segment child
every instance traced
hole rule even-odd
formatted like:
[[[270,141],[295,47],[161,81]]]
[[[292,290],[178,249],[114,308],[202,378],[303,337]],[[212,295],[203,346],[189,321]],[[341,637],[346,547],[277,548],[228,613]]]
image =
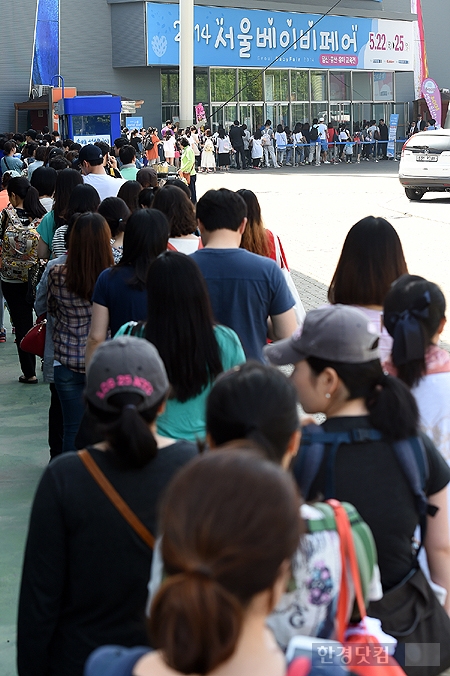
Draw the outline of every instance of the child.
[[[354,142],[352,141],[350,135],[348,140],[345,144],[344,149],[346,160],[347,163],[352,163],[353,153]]]

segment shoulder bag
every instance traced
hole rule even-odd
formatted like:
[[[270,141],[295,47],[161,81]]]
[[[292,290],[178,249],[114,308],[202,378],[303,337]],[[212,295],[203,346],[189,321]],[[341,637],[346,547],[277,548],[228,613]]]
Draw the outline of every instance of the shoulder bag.
[[[47,323],[46,314],[42,314],[37,319],[34,325],[24,336],[20,343],[20,348],[24,351],[35,355],[42,358],[44,357],[46,334],[46,327]]]
[[[142,522],[126,503],[109,481],[99,467],[89,452],[85,449],[78,451],[78,455],[89,473],[117,510],[125,520],[149,548],[153,550],[155,543],[155,538]]]

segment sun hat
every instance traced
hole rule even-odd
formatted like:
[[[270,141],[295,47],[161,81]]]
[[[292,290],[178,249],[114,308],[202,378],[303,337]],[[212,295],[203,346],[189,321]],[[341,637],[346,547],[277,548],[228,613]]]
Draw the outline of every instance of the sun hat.
[[[277,365],[294,364],[309,357],[314,357],[342,363],[364,363],[378,359],[378,333],[375,327],[363,312],[349,305],[336,304],[324,306],[312,310],[307,313],[304,323],[290,338],[265,346],[264,355],[270,362]]]
[[[115,339],[102,343],[95,352],[87,373],[87,379],[85,393],[86,399],[96,408],[106,412],[118,412],[117,408],[110,403],[111,396],[121,393],[133,393],[141,395],[142,401],[135,407],[140,411],[148,409],[162,400],[169,388],[169,383],[164,365],[155,346],[144,339],[131,336],[122,336]]]

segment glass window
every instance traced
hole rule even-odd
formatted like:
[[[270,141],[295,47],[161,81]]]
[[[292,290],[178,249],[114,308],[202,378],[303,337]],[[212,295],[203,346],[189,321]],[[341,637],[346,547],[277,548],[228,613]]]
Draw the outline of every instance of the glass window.
[[[374,94],[373,99],[376,101],[393,101],[394,80],[393,73],[389,72],[388,73],[382,72],[374,72],[374,76],[373,89]]]
[[[234,97],[236,92],[236,82],[235,78],[236,74],[236,69],[219,68],[221,69],[212,68],[210,72],[211,84],[211,101],[225,101]]]
[[[209,100],[209,91],[208,72],[206,69],[202,69],[194,68],[194,103],[203,103],[204,106]]]
[[[265,97],[267,101],[288,101],[289,83],[289,70],[268,70],[265,74]]]
[[[309,75],[308,71],[299,71],[291,70],[291,101],[309,101]]]
[[[330,100],[337,101],[346,100],[350,100],[351,96],[351,75],[349,71],[335,72],[337,71],[330,71]]]
[[[162,118],[163,122],[167,120],[171,120],[174,122],[179,122],[179,105],[162,105]]]
[[[409,150],[413,148],[426,149],[431,153],[435,152],[438,153],[450,151],[450,139],[448,135],[439,134],[439,131],[431,131],[426,138],[414,135],[410,139],[407,147]]]
[[[263,101],[263,76],[259,70],[247,69],[239,69],[239,89],[242,89],[239,95],[240,101]]]
[[[274,128],[279,124],[283,125],[284,128],[288,123],[288,105],[276,104],[266,104],[266,117],[272,121],[272,125]]]
[[[359,72],[355,71],[352,75],[353,85],[352,95],[352,99],[356,101],[368,101],[372,100],[372,74],[365,72]]]
[[[111,131],[111,115],[86,115],[84,116],[73,116],[72,118],[73,130],[74,136],[87,136],[110,135]]]
[[[162,100],[163,103],[171,103],[169,102],[178,103],[179,101],[179,76],[178,71],[162,71],[161,74]]]
[[[326,124],[328,121],[328,104],[324,102],[320,103],[311,103],[311,121],[315,118],[319,119],[323,117]]]
[[[328,99],[327,76],[326,71],[311,71],[311,101],[323,101]]]
[[[296,103],[291,105],[292,121],[293,128],[297,122],[303,123],[310,120],[309,115],[309,103]]]

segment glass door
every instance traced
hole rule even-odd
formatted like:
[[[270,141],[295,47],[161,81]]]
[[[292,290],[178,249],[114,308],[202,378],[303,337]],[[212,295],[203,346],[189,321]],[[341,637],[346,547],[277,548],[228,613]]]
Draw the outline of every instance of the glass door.
[[[330,121],[336,126],[344,123],[349,126],[351,122],[351,103],[346,103],[340,102],[338,103],[330,103]]]
[[[259,103],[243,103],[239,105],[239,114],[238,118],[241,124],[245,124],[252,135],[256,129],[260,129],[263,125],[265,120],[263,118],[263,102]]]
[[[280,124],[284,127],[289,124],[288,115],[288,102],[284,103],[274,103],[266,104],[266,119],[272,120],[272,127],[275,129],[278,124]]]

